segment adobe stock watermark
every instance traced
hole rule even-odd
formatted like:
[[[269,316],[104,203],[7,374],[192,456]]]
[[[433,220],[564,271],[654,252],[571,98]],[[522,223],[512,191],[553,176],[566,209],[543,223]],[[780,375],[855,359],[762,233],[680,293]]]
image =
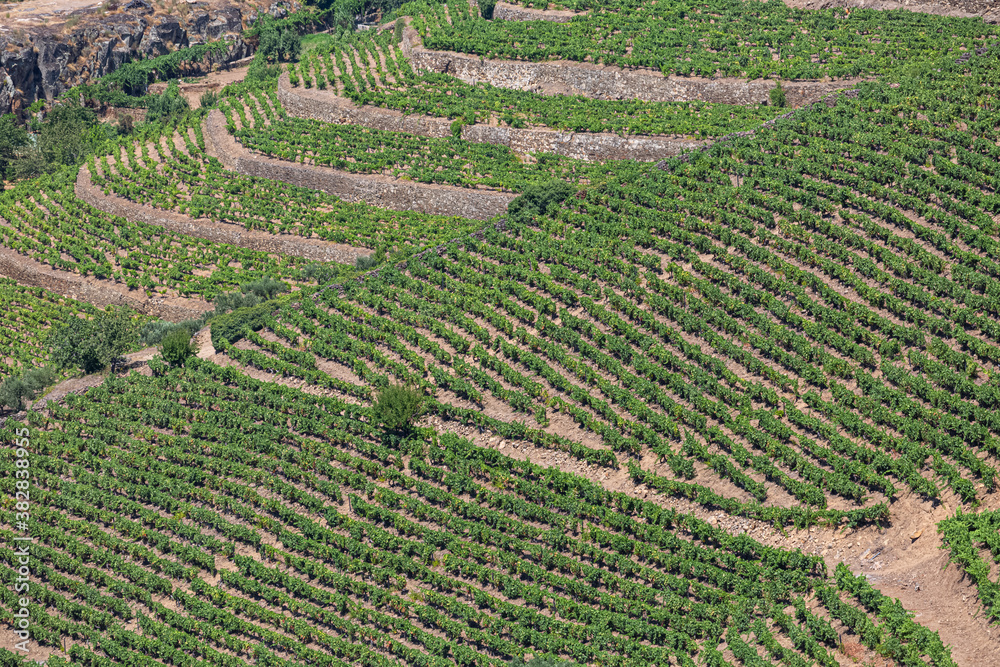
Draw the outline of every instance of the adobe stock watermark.
[[[27,654],[30,637],[29,598],[27,594],[30,588],[31,570],[31,560],[30,547],[32,540],[30,533],[30,457],[28,449],[30,445],[29,429],[19,427],[16,431],[15,456],[15,490],[14,505],[15,509],[14,522],[15,534],[14,538],[15,572],[14,591],[20,595],[13,613],[13,624],[15,634],[20,641],[14,644],[14,649]]]

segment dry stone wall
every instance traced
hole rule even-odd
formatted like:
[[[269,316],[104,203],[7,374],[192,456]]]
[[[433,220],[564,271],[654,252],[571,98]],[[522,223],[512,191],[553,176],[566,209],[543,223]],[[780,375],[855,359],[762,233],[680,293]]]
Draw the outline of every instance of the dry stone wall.
[[[204,131],[209,152],[222,161],[227,168],[245,175],[270,179],[327,192],[347,201],[362,201],[377,207],[402,211],[411,210],[430,214],[486,220],[504,212],[515,194],[495,191],[413,183],[376,175],[356,175],[328,168],[294,164],[254,154],[237,143],[227,130],[224,116],[219,110],[213,110],[206,119]]]
[[[583,12],[542,10],[532,9],[512,4],[497,2],[494,8],[493,20],[516,21],[530,21],[541,20],[559,23],[569,23],[574,16],[587,13]]]
[[[323,262],[353,263],[357,257],[370,254],[368,250],[285,234],[272,234],[255,230],[249,231],[239,225],[215,222],[206,218],[195,218],[141,204],[119,197],[107,195],[91,183],[91,174],[85,166],[80,170],[75,188],[76,195],[85,202],[104,212],[131,220],[159,226],[175,232],[212,241],[279,255],[290,255]]]
[[[619,160],[654,161],[700,146],[705,142],[654,136],[632,136],[624,137],[610,133],[577,133],[538,129],[523,129],[477,124],[462,127],[462,138],[469,141],[507,146],[521,154],[544,152],[591,161]],[[283,106],[293,116],[313,119],[329,123],[357,125],[376,129],[437,138],[451,136],[451,120],[427,116],[405,115],[397,111],[371,106],[358,106],[328,90],[291,88],[287,73],[279,78],[278,95]]]
[[[628,69],[568,61],[531,62],[523,61],[489,60],[461,53],[428,50],[423,47],[415,30],[407,27],[401,48],[415,69],[448,74],[472,84],[484,82],[497,87],[533,91],[548,94],[580,95],[594,99],[635,99],[654,102],[702,101],[706,102],[747,105],[768,103],[771,89],[778,84],[773,80],[748,80],[732,78],[711,78],[664,76],[660,71],[647,68]],[[854,80],[824,82],[802,81],[782,82],[788,105],[794,107],[810,104],[835,91],[853,86]]]
[[[42,287],[62,296],[89,303],[101,308],[109,306],[129,306],[142,313],[170,321],[180,321],[197,317],[211,308],[210,304],[196,299],[176,298],[147,298],[144,292],[126,293],[127,288],[107,281],[86,278],[76,274],[55,269],[7,248],[0,247],[0,274],[13,279],[22,285]]]

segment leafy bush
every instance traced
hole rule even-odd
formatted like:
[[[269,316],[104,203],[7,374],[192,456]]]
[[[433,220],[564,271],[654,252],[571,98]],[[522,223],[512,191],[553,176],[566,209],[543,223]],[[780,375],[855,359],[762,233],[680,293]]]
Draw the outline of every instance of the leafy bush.
[[[318,284],[322,285],[336,278],[340,273],[342,265],[315,262],[308,265],[302,270],[300,275],[302,280],[313,280]]]
[[[0,179],[7,173],[9,164],[16,156],[19,150],[28,143],[28,134],[25,129],[17,125],[15,116],[11,114],[0,116]]]
[[[462,130],[464,124],[463,120],[460,118],[456,119],[452,122],[450,127],[452,136],[455,138],[461,138]]]
[[[232,292],[219,295],[214,301],[215,311],[218,314],[224,313],[242,308],[253,307],[265,301],[272,299],[279,293],[287,292],[289,288],[285,283],[267,277],[256,281],[242,285],[240,292]]]
[[[147,323],[141,328],[139,336],[141,345],[147,346],[159,344],[168,335],[177,330],[185,330],[191,337],[207,323],[213,313],[209,311],[200,317],[175,323],[159,320]]]
[[[276,307],[275,303],[271,301],[266,301],[257,305],[237,308],[230,313],[218,315],[212,320],[211,331],[212,344],[218,349],[222,348],[226,344],[232,344],[241,338],[247,329],[258,331],[264,326],[265,321]]]
[[[209,108],[213,107],[217,104],[219,97],[218,93],[215,91],[205,91],[200,98],[200,107],[205,108]]]
[[[186,99],[180,95],[179,86],[176,80],[170,82],[165,90],[150,103],[147,111],[146,120],[149,122],[165,122],[176,115],[182,113],[188,109],[189,105]]]
[[[478,4],[480,11],[480,15],[487,20],[492,20],[495,8],[496,0],[479,0]]]
[[[302,51],[301,37],[293,26],[287,25],[278,26],[269,17],[265,17],[265,22],[259,33],[258,53],[265,59],[275,61],[295,61]]]
[[[122,136],[128,136],[134,131],[134,121],[132,116],[124,112],[119,112],[118,117],[118,134]]]
[[[125,308],[110,309],[89,320],[75,318],[56,331],[53,336],[52,362],[59,368],[75,368],[87,373],[96,372],[108,366],[113,370],[124,360],[122,356],[139,342],[139,330],[133,319],[133,310]]]
[[[20,377],[12,377],[5,380],[0,386],[0,406],[4,406],[14,410],[22,410],[25,400],[33,400],[41,390],[53,383],[57,376],[51,366],[29,370]]]
[[[355,261],[355,268],[362,270],[369,270],[377,266],[379,262],[378,258],[373,255],[369,255],[365,256],[358,256]]]
[[[241,291],[245,294],[254,294],[265,299],[270,299],[280,293],[288,292],[289,288],[287,284],[269,277],[265,277],[255,281],[241,285]]]
[[[525,221],[536,215],[547,215],[557,210],[560,204],[574,192],[573,186],[567,182],[555,179],[540,183],[532,184],[526,187],[522,194],[510,203],[507,210],[509,217],[514,221]]]
[[[407,430],[422,413],[424,407],[425,397],[419,388],[402,385],[390,385],[379,392],[375,402],[372,407],[372,416],[374,421],[389,430],[396,431]]]
[[[182,328],[177,328],[172,331],[163,338],[161,349],[161,354],[164,360],[172,366],[183,366],[187,359],[195,354],[196,350],[191,341],[191,334]]]
[[[276,64],[269,64],[264,56],[255,57],[247,71],[244,81],[248,85],[258,85],[267,83],[275,80],[280,76],[282,69],[280,65]],[[222,94],[224,96],[232,90],[229,85],[223,89]]]
[[[785,91],[779,81],[776,86],[769,92],[771,106],[782,108],[786,107],[787,103]]]
[[[24,144],[17,154],[17,158],[8,165],[8,177],[13,174],[19,178],[31,178],[57,169],[61,166],[78,164],[103,141],[107,127],[98,125],[96,113],[91,109],[73,104],[64,104],[55,107],[46,114],[44,121],[32,120],[29,124],[31,130],[36,133],[36,141]],[[0,137],[0,151],[4,141]],[[0,154],[0,163],[4,158]]]

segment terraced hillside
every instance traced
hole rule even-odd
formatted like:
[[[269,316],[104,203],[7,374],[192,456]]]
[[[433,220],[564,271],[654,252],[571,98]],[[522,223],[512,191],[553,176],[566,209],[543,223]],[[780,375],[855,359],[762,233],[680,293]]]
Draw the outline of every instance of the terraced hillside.
[[[978,19],[945,18],[910,12],[879,12],[871,9],[808,11],[791,8],[782,3],[760,3],[735,0],[694,3],[596,2],[579,6],[589,10],[566,23],[546,21],[484,21],[467,0],[455,0],[445,3],[408,3],[401,12],[414,16],[414,23],[427,49],[475,54],[482,57],[538,61],[554,59],[616,66],[650,68],[664,73],[707,77],[728,76],[756,79],[774,76],[789,80],[855,77],[887,74],[903,62],[927,62],[948,51],[970,51],[986,43],[995,30]]]
[[[172,665],[195,657],[207,664],[502,664],[501,659],[527,651],[609,664],[693,663],[697,655],[716,664],[757,656],[837,665],[833,652],[845,636],[891,656],[929,654],[933,664],[952,664],[936,635],[913,623],[900,608],[842,567],[829,582],[821,559],[762,546],[745,536],[734,537],[699,520],[570,476],[513,460],[454,436],[427,429],[400,444],[372,424],[367,408],[286,390],[210,363],[192,363],[182,373],[108,380],[103,386],[4,430],[24,427],[32,431],[39,590],[34,635],[49,644],[72,638],[69,661],[86,663],[108,655],[114,664],[138,664],[152,656]]]
[[[0,334],[0,364],[6,376],[21,367],[34,365],[44,362],[47,356],[45,341],[51,331],[73,317],[92,315],[96,310],[90,303],[63,298],[43,288],[21,286],[12,279],[0,279],[0,306],[3,310],[5,328]]]
[[[208,313],[195,355],[171,367],[161,358],[5,420],[1,453],[0,568],[13,580],[19,567],[14,538],[32,536],[29,605],[32,649],[50,665],[502,665],[532,656],[589,665],[1000,665],[995,628],[1000,388],[1000,269],[995,29],[979,20],[864,10],[807,12],[771,2],[572,4],[579,14],[504,6],[487,22],[474,4],[407,4],[379,30],[318,36],[280,73],[260,66],[199,109],[138,126],[82,162],[0,193],[2,249],[28,268],[16,277],[94,302],[117,299],[172,321]],[[14,333],[0,354],[25,367],[46,357],[45,339],[20,323],[36,320],[17,305],[0,314]],[[58,321],[94,315],[88,306],[11,284],[9,301]],[[227,313],[227,294],[269,277],[291,290]],[[395,387],[407,387],[421,408],[397,424],[383,408]],[[0,616],[15,627],[19,595],[5,589]],[[541,66],[576,72],[557,85]],[[30,512],[13,499],[30,485]],[[12,641],[0,658],[17,665]]]

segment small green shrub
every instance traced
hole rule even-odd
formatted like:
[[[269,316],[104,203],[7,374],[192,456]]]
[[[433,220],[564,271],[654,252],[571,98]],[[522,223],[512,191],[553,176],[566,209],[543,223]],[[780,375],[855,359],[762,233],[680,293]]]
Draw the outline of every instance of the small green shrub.
[[[181,329],[187,332],[189,337],[205,326],[213,314],[212,311],[208,311],[198,318],[190,319],[179,322],[170,322],[159,320],[146,323],[140,331],[140,344],[144,346],[159,345],[166,336],[176,330]]]
[[[55,382],[57,375],[52,367],[44,367],[26,371],[21,377],[15,377],[7,378],[0,386],[0,405],[16,411],[23,409],[26,400],[32,400],[46,387]]]
[[[771,106],[782,108],[786,107],[787,103],[785,91],[779,81],[776,86],[769,92],[770,102]]]
[[[461,138],[463,125],[464,125],[463,119],[459,118],[460,119],[456,119],[452,122],[450,127],[452,136],[455,138]]]
[[[419,388],[402,385],[390,385],[379,392],[375,402],[372,407],[372,416],[374,421],[389,430],[394,431],[408,430],[423,411],[425,401],[425,397]]]
[[[401,43],[405,26],[404,21],[402,17],[399,17],[394,25],[394,39],[396,43]]]
[[[161,346],[161,354],[164,360],[172,366],[183,366],[188,359],[196,353],[195,348],[191,341],[191,335],[184,328],[177,328],[164,337]]]
[[[243,308],[252,307],[274,298],[277,294],[289,291],[288,287],[285,283],[266,277],[259,280],[241,285],[240,291],[224,293],[215,298],[213,303],[216,315]]]
[[[146,122],[166,122],[173,117],[182,113],[190,107],[187,100],[181,95],[177,81],[173,80],[168,85],[164,92],[152,100],[147,109]]]
[[[556,211],[561,203],[573,194],[574,189],[572,185],[559,179],[552,179],[545,182],[532,184],[526,187],[520,196],[513,200],[509,205],[507,211],[508,215],[512,221],[526,221],[537,215],[547,215]]]
[[[366,256],[358,256],[355,261],[355,268],[362,270],[369,270],[378,265],[379,261],[374,255],[368,255]]]
[[[496,0],[479,0],[478,3],[480,11],[480,15],[487,20],[492,20],[493,18]]]
[[[214,347],[219,350],[227,344],[231,344],[239,340],[247,329],[258,331],[263,327],[267,318],[277,306],[273,301],[266,301],[253,306],[238,308],[229,313],[216,316],[212,321],[211,330],[211,339]]]
[[[217,104],[219,97],[218,93],[215,91],[205,91],[200,98],[200,107],[205,108],[212,108]]]

